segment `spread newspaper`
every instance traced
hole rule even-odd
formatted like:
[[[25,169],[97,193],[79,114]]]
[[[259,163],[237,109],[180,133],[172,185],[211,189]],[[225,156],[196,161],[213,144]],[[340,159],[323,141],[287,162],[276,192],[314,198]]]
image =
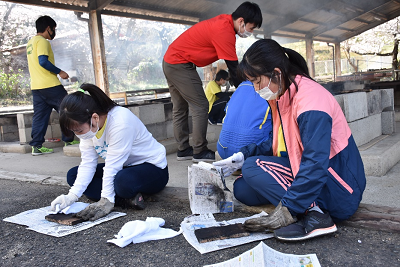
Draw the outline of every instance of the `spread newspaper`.
[[[87,229],[101,223],[126,215],[126,213],[117,212],[113,212],[104,217],[100,218],[95,221],[86,221],[73,226],[64,225],[54,222],[47,221],[45,218],[46,215],[50,213],[51,206],[47,206],[42,208],[30,210],[21,213],[14,216],[3,219],[3,221],[14,223],[16,224],[28,226],[27,230],[32,230],[40,233],[56,237],[60,237],[64,236],[80,231]],[[75,203],[80,204],[81,202]]]
[[[283,266],[288,267],[319,267],[321,266],[316,255],[316,254],[299,255],[291,254],[287,254],[279,252],[271,248],[261,241],[257,246],[252,249],[247,251],[236,257],[227,261],[215,264],[203,266],[206,267],[279,267]]]
[[[193,214],[216,213],[220,213],[233,212],[234,210],[233,194],[226,186],[225,181],[220,169],[211,164],[203,162],[201,162],[188,167],[188,190],[191,210]]]
[[[192,215],[185,218],[181,224],[181,229],[186,240],[197,250],[202,254],[214,251],[236,246],[273,237],[273,234],[268,232],[264,233],[255,232],[247,236],[237,238],[233,238],[218,240],[213,241],[204,243],[199,243],[195,235],[194,231],[197,229],[209,227],[229,225],[229,224],[244,223],[247,219],[254,218],[267,215],[264,211],[260,213],[252,216],[251,217],[239,218],[227,221],[216,221],[212,213],[209,213],[197,215]]]

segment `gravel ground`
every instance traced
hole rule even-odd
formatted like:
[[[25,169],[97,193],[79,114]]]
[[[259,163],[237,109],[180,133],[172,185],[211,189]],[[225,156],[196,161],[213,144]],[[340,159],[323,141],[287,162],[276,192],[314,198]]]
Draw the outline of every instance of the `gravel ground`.
[[[190,214],[188,201],[169,201],[149,202],[147,208],[142,211],[116,209],[127,213],[127,215],[74,234],[59,238],[53,237],[27,230],[26,227],[2,221],[0,223],[0,233],[1,239],[0,248],[1,266],[201,266],[221,262],[232,258],[256,246],[260,242],[255,242],[202,255],[189,244],[182,235],[169,239],[135,244],[131,244],[124,248],[120,248],[106,242],[114,236],[126,222],[133,220],[144,220],[148,217],[160,217],[166,220],[165,227],[178,230],[182,219]],[[336,233],[302,242],[294,243],[283,243],[271,238],[263,241],[269,246],[283,253],[304,254],[315,253],[322,266],[400,266],[400,234],[381,231],[375,231],[358,228],[354,228],[340,224]],[[12,216],[24,211],[46,206],[57,196],[68,191],[66,187],[44,185],[8,180],[0,180],[0,211],[2,219]],[[228,214],[215,214],[216,220],[222,220],[249,216],[253,214],[239,212]]]

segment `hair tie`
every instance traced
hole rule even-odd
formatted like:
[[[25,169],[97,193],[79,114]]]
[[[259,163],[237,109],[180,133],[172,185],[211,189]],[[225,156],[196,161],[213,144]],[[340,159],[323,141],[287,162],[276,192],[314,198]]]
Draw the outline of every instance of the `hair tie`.
[[[84,90],[80,88],[76,90],[83,93],[85,93],[85,90]]]
[[[288,52],[288,49],[284,47],[282,47],[283,49],[283,51],[286,57],[289,58],[289,56],[287,52]]]

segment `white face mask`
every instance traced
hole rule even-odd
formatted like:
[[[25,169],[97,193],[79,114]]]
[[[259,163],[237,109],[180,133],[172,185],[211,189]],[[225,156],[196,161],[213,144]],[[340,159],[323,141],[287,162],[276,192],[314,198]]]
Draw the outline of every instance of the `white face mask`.
[[[263,99],[268,100],[273,100],[277,99],[278,96],[281,90],[281,88],[279,85],[279,90],[275,93],[271,91],[269,87],[271,82],[271,77],[267,86],[257,91],[257,92]]]
[[[246,38],[251,36],[252,34],[252,33],[247,31],[245,27],[245,24],[243,24],[244,32],[242,33],[240,32],[240,28],[241,28],[239,25],[239,30],[237,34],[242,38]]]
[[[99,130],[98,122],[97,124],[97,128],[96,132],[92,132],[91,130],[92,126],[92,120],[91,118],[90,127],[90,128],[88,132],[84,134],[79,134],[81,135],[76,134],[76,135],[79,139],[86,140],[91,139],[96,136],[96,135]]]

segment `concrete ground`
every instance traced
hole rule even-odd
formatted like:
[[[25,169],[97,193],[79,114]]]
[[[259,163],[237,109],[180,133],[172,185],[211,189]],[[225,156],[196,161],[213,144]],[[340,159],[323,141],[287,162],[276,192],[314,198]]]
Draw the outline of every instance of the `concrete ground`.
[[[64,155],[62,147],[54,147],[55,153],[46,155],[33,156],[29,153],[24,154],[16,153],[0,153],[0,179],[7,179],[29,181],[47,184],[66,185],[65,178],[67,171],[73,167],[79,165],[80,157],[70,157]],[[397,208],[400,202],[400,185],[399,181],[400,173],[400,161],[383,176],[367,176],[367,186],[363,196],[362,203],[388,206]],[[173,187],[188,188],[187,169],[194,162],[190,161],[177,161],[175,152],[167,155],[170,178],[169,182],[167,186]],[[228,188],[232,189],[233,183],[236,177],[231,176],[226,179]],[[211,143],[208,148],[216,150],[216,143]]]
[[[157,196],[154,202],[148,202],[145,210],[140,211],[116,209],[128,213],[126,216],[107,222],[86,230],[60,238],[51,237],[28,230],[23,226],[0,221],[0,231],[1,241],[0,248],[1,266],[173,266],[201,266],[221,262],[235,257],[256,246],[259,242],[255,242],[202,255],[193,248],[182,235],[169,239],[129,245],[123,249],[107,243],[120,229],[124,223],[134,220],[144,220],[148,217],[160,217],[166,220],[165,227],[178,230],[181,222],[190,212],[187,190],[187,167],[191,165],[192,161],[177,161],[175,152],[167,155],[170,179],[166,189]],[[62,147],[55,147],[55,153],[33,157],[30,153],[0,153],[0,210],[1,218],[12,216],[24,211],[49,205],[54,198],[68,191],[65,179],[66,171],[79,164],[81,158],[65,156]],[[273,238],[262,241],[275,250],[285,253],[298,254],[316,253],[322,266],[395,266],[400,264],[400,233],[357,228],[344,224],[338,224],[338,231],[333,234],[297,243],[282,243]],[[366,189],[362,203],[397,207],[400,199],[398,178],[400,173],[400,163],[397,163],[387,174],[381,177],[368,176]],[[255,213],[248,209],[235,206],[235,213],[215,214],[217,221],[249,216]],[[227,177],[227,185],[231,190],[235,176]],[[212,143],[208,147],[214,150],[216,144]],[[84,196],[80,201],[88,201]]]

